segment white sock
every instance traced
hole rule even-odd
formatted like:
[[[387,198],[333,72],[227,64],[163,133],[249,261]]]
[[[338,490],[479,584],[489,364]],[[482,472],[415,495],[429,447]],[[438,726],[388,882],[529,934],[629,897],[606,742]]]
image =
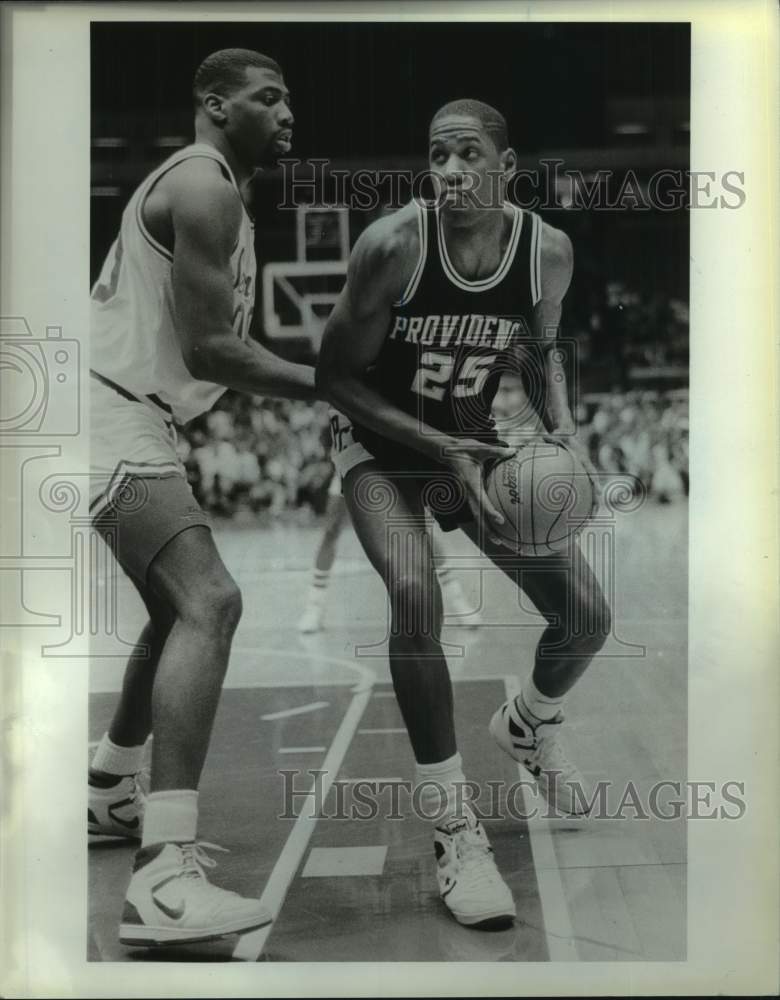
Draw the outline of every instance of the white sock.
[[[196,838],[198,810],[198,792],[194,790],[168,790],[149,794],[145,803],[142,843],[142,848],[154,844],[174,842],[181,843],[193,842]]]
[[[134,774],[142,768],[144,753],[144,745],[127,747],[117,745],[112,742],[106,732],[101,739],[98,745],[90,766],[94,769],[108,774],[120,776]]]
[[[309,589],[308,598],[308,604],[320,607],[324,605],[325,599],[330,578],[330,570],[317,570],[316,568],[313,572],[312,582]]]
[[[416,763],[415,771],[416,785],[419,789],[419,804],[424,815],[438,822],[462,814],[464,804],[467,800],[467,791],[464,786],[466,781],[462,768],[462,759],[459,752],[444,761],[427,764]]]
[[[530,676],[523,686],[519,698],[523,704],[518,703],[518,710],[522,710],[523,706],[536,719],[540,721],[551,721],[562,708],[563,696],[557,697],[552,697],[542,694],[535,685]]]

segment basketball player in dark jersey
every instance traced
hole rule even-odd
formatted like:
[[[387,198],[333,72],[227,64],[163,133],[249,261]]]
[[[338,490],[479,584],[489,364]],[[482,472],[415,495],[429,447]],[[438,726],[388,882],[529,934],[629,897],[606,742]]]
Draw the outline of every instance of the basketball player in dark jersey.
[[[368,556],[386,584],[391,604],[390,666],[395,691],[412,744],[424,804],[439,784],[445,790],[434,836],[441,896],[459,922],[474,925],[515,914],[513,899],[495,867],[484,831],[462,796],[464,776],[454,733],[452,685],[439,639],[442,612],[424,514],[427,506],[446,531],[459,526],[531,599],[548,622],[538,646],[533,671],[518,697],[500,707],[491,721],[491,733],[504,750],[527,767],[552,805],[567,813],[581,812],[580,775],[564,754],[558,740],[563,699],[606,640],[610,627],[609,611],[595,577],[576,545],[571,555],[537,560],[516,555],[501,545],[492,527],[503,519],[484,494],[483,477],[489,464],[513,452],[499,442],[490,411],[502,372],[521,370],[546,432],[576,446],[560,353],[553,351],[563,300],[572,276],[572,247],[566,235],[504,200],[504,189],[517,164],[502,114],[481,102],[461,99],[438,110],[430,126],[429,166],[441,191],[436,205],[414,203],[366,228],[352,252],[347,281],[326,328],[318,365],[318,383],[335,407],[353,420],[354,441],[339,468],[353,523]],[[392,538],[403,531],[403,559]]]

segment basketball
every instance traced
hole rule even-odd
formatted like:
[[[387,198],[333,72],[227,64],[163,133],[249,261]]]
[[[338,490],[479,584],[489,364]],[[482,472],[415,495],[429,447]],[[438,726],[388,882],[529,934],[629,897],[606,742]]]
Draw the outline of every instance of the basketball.
[[[485,486],[489,499],[505,518],[504,525],[492,525],[492,530],[522,555],[539,556],[558,554],[567,548],[570,538],[582,528],[594,512],[595,502],[594,484],[584,465],[571,449],[551,438],[538,438],[519,448],[514,455],[497,463],[488,473]]]

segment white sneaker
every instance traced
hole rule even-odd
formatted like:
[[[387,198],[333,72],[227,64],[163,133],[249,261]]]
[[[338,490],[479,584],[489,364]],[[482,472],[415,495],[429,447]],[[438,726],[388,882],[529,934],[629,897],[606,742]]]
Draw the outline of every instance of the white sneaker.
[[[441,897],[458,922],[470,926],[486,926],[510,923],[516,915],[516,907],[511,893],[498,872],[487,836],[482,825],[466,805],[463,816],[451,820],[434,830],[434,845],[438,864],[437,877]]]
[[[140,946],[182,944],[212,940],[234,933],[243,933],[270,923],[273,917],[259,902],[212,885],[206,878],[203,867],[216,867],[216,862],[205,853],[204,848],[222,851],[226,849],[204,843],[166,843],[143,848],[137,852],[134,871],[127,891],[119,934],[121,944]]]
[[[309,604],[305,609],[298,623],[298,631],[302,634],[311,634],[323,630],[324,609],[320,606],[313,604]]]
[[[123,777],[115,785],[105,788],[89,785],[88,790],[88,834],[93,835],[141,839],[143,815],[148,785],[148,771],[142,770],[137,773]]]
[[[473,608],[467,600],[458,580],[450,579],[442,588],[446,616],[455,620],[449,622],[451,625],[470,629],[479,627],[482,623],[482,619],[477,609]]]
[[[565,719],[560,712],[551,722],[530,721],[519,709],[515,698],[501,706],[494,714],[489,725],[489,730],[494,740],[507,754],[520,763],[530,772],[543,796],[553,808],[567,815],[585,815],[587,811],[587,792],[582,774],[567,758],[559,742],[560,727]]]

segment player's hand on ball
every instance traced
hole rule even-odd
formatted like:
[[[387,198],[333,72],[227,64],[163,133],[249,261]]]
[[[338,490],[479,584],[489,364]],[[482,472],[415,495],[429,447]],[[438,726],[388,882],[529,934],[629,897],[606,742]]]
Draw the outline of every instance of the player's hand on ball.
[[[508,543],[491,530],[491,525],[501,525],[506,520],[489,499],[484,488],[484,463],[491,459],[506,459],[514,454],[515,449],[501,445],[489,444],[471,439],[459,440],[456,447],[447,449],[446,461],[458,476],[465,487],[466,496],[476,523],[484,525],[487,534],[494,543],[510,548]]]
[[[598,511],[601,505],[603,493],[603,488],[600,474],[591,461],[588,449],[575,434],[565,434],[554,431],[545,435],[567,448],[576,455],[584,467],[592,483],[594,496],[593,507],[594,514]]]

